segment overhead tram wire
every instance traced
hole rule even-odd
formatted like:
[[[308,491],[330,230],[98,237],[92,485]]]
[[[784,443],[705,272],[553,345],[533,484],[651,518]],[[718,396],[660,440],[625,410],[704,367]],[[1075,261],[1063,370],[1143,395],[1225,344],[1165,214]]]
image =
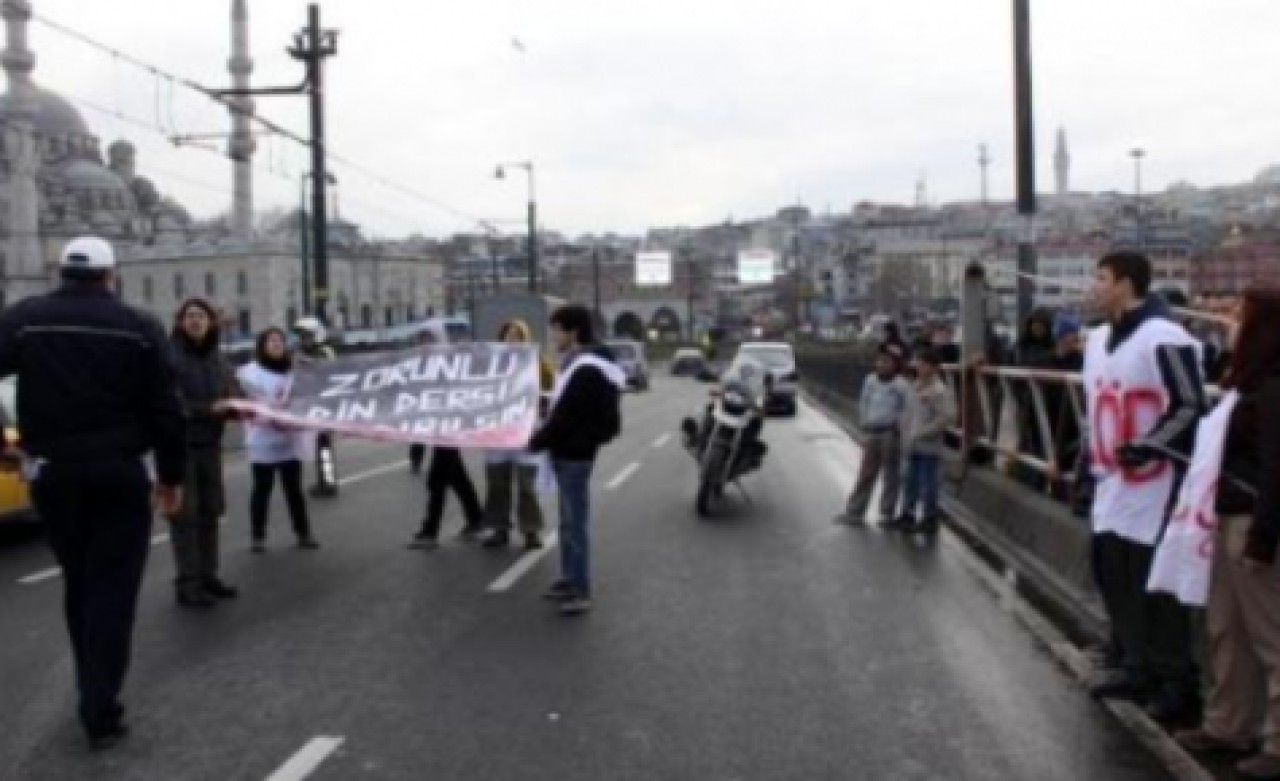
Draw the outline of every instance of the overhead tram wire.
[[[147,72],[159,81],[164,81],[193,91],[218,104],[234,114],[244,117],[275,134],[308,148],[312,146],[310,140],[259,114],[255,111],[243,109],[233,101],[191,80],[168,71],[102,42],[38,13],[33,13],[33,20],[56,32],[98,51],[103,54]],[[383,186],[413,198],[463,221],[484,228],[484,220],[447,203],[383,176],[327,148],[325,157],[335,163],[345,166]],[[157,91],[157,112],[159,117],[159,99]]]

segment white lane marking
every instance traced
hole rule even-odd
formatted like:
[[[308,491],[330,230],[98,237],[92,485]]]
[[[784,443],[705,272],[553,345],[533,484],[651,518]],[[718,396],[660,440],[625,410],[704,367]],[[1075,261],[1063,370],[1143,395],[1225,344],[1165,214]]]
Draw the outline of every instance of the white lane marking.
[[[408,460],[401,460],[396,462],[384,465],[361,472],[339,480],[339,486],[345,486],[360,482],[377,477],[390,472],[402,469],[410,464]]]
[[[18,583],[24,585],[31,585],[59,577],[62,573],[60,568],[55,567],[34,573],[19,579]]]
[[[170,535],[167,532],[153,536],[151,539],[151,546],[157,546],[166,542],[170,539]]]
[[[558,544],[558,533],[553,532],[544,537],[544,548],[528,552],[523,555],[505,572],[490,585],[487,590],[490,593],[502,593],[509,590]]]
[[[606,485],[607,490],[616,490],[628,481],[641,467],[640,462],[633,462],[625,468]]]
[[[346,738],[340,737],[318,736],[309,742],[284,765],[268,777],[267,781],[301,781],[309,776],[333,753],[341,746]]]
[[[668,433],[659,437],[652,445],[653,449],[662,449],[671,439],[672,435]]]

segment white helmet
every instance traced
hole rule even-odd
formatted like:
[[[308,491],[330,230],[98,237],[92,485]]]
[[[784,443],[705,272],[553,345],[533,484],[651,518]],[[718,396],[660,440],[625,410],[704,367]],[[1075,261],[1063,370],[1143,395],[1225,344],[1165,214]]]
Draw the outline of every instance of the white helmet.
[[[298,320],[294,327],[295,331],[311,335],[317,343],[325,341],[327,334],[326,330],[322,322],[318,318],[311,316],[307,316]]]

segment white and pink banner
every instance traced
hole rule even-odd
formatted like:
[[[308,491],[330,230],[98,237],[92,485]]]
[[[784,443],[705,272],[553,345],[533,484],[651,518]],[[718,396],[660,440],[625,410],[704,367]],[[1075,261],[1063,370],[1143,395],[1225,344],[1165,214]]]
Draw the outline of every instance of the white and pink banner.
[[[538,419],[540,393],[537,348],[532,346],[491,343],[471,343],[462,345],[418,347],[395,352],[343,356],[333,361],[298,364],[285,398],[273,404],[237,400],[232,406],[244,413],[294,428],[329,431],[359,438],[464,448],[524,449]]]

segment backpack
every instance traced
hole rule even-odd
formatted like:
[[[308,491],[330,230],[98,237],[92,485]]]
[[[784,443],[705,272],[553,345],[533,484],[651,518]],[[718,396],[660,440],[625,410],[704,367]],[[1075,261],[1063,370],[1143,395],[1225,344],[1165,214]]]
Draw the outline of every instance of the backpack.
[[[599,429],[598,444],[602,446],[611,442],[621,434],[622,425],[621,406],[621,393],[618,388],[611,383],[607,383],[610,390],[609,397],[602,415]]]

